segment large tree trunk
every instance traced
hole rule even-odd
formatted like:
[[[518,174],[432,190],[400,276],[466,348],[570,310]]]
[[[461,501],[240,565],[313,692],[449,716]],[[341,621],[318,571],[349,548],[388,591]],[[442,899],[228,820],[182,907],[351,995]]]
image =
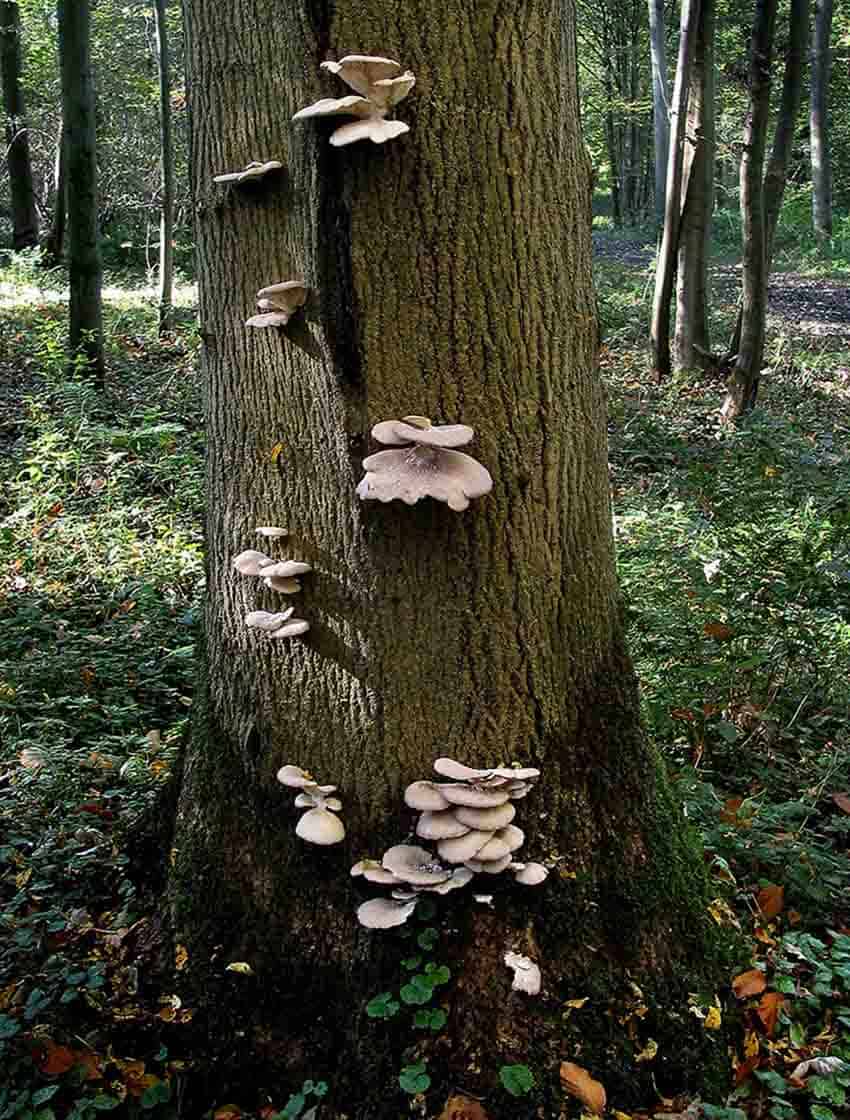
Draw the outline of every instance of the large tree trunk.
[[[657,226],[660,231],[664,222],[666,181],[670,133],[668,109],[668,87],[666,63],[666,45],[664,11],[664,0],[649,0],[648,6],[652,78],[655,187],[655,213]]]
[[[810,142],[813,195],[813,221],[815,236],[822,249],[827,249],[832,235],[832,187],[831,164],[828,131],[828,100],[831,64],[831,49],[830,45],[833,10],[833,0],[815,0],[815,14],[812,48],[810,116]]]
[[[70,312],[69,341],[72,365],[84,365],[89,376],[101,385],[104,378],[104,364],[101,299],[102,271],[98,234],[96,146],[94,89],[90,53],[90,0],[59,0],[58,7],[63,113],[68,174],[67,203],[68,207]]]
[[[174,158],[172,133],[170,59],[166,18],[167,14],[167,0],[154,0],[154,8],[160,101],[161,149],[161,206],[159,272],[159,335],[167,334],[172,326],[173,272],[174,184]]]
[[[809,19],[809,0],[791,0],[788,41],[783,80],[783,87],[771,151],[764,180],[765,236],[768,280],[772,265],[773,244],[792,157],[795,128],[802,98]],[[729,345],[729,355],[737,355],[741,343],[742,307],[739,307],[735,326]]]
[[[676,1033],[677,1052],[696,1078],[706,1031],[687,1013],[670,1022],[667,1007],[687,1008],[687,991],[704,990],[707,938],[701,864],[641,730],[635,677],[624,646],[611,534],[603,393],[595,362],[596,335],[589,228],[589,172],[579,130],[571,6],[544,0],[447,0],[437,21],[419,3],[339,0],[332,9],[294,0],[269,19],[265,0],[185,0],[208,443],[205,669],[178,813],[171,890],[176,937],[189,951],[180,993],[194,1000],[211,1059],[228,1057],[245,1093],[276,1085],[276,1104],[304,1076],[331,1076],[330,1116],[377,1120],[405,1112],[394,1077],[413,1052],[430,1060],[435,1113],[450,1084],[492,1091],[502,1062],[530,1063],[551,1107],[559,1058],[581,1052],[623,1107],[650,1084],[625,1033],[602,1010],[633,981],[641,985],[655,1029]],[[451,964],[447,1026],[429,1041],[411,1028],[408,1008],[391,1034],[364,1016],[365,1000],[404,981],[399,963],[415,943],[358,927],[354,909],[369,894],[348,875],[351,863],[408,837],[412,822],[402,791],[442,754],[480,765],[515,760],[540,764],[544,778],[517,818],[527,833],[526,849],[557,868],[544,886],[525,891],[486,875],[479,889],[495,895],[492,910],[459,891],[440,902],[434,959]],[[495,476],[494,491],[460,515],[429,499],[414,507],[359,502],[354,493],[374,422],[410,413],[469,423],[477,429],[474,450]],[[412,130],[384,147],[330,148],[323,123],[286,124],[295,109],[344,91],[318,68],[323,59],[366,47],[412,67],[419,83],[398,114]],[[247,611],[278,606],[273,593],[233,572],[233,556],[256,542],[253,526],[278,523],[291,533],[281,552],[312,563],[297,610],[312,626],[303,641],[264,640],[242,622]],[[323,850],[297,840],[291,794],[274,781],[281,763],[298,763],[341,788],[345,844]],[[301,275],[311,290],[307,305],[283,332],[245,330],[259,287]],[[501,955],[512,946],[539,960],[548,996],[535,1003],[513,993]],[[213,185],[212,173],[271,156],[285,163],[285,179],[246,190]],[[555,1011],[576,991],[594,999],[594,1021],[563,1025]],[[496,1090],[486,1107],[493,1117],[527,1112]],[[248,963],[256,974],[240,998],[232,961]]]
[[[721,411],[724,420],[731,421],[753,408],[756,400],[764,349],[767,307],[768,267],[763,175],[770,101],[772,55],[778,0],[757,0],[750,51],[749,78],[749,107],[745,128],[740,174],[740,186],[742,225],[742,286],[741,337],[735,364]]]
[[[678,371],[705,367],[710,356],[708,301],[708,262],[714,194],[715,110],[715,71],[714,50],[716,14],[714,0],[702,0],[688,102],[682,189],[682,211],[677,276],[676,318],[674,341],[674,365]]]
[[[50,231],[44,246],[45,265],[54,266],[62,260],[64,246],[67,214],[67,149],[65,141],[64,121],[60,123],[54,167],[54,188],[53,211]]]
[[[5,117],[6,159],[9,174],[13,233],[13,249],[18,250],[35,246],[38,242],[38,219],[30,155],[29,133],[26,121],[21,81],[21,34],[19,5],[16,0],[0,0],[0,69],[2,73],[3,97]]]
[[[691,74],[701,7],[700,0],[682,0],[679,51],[671,105],[671,137],[665,193],[665,214],[663,234],[657,264],[650,334],[652,367],[659,382],[669,377],[671,368],[670,345],[670,307],[676,270],[680,231],[682,177],[684,157],[684,140]]]

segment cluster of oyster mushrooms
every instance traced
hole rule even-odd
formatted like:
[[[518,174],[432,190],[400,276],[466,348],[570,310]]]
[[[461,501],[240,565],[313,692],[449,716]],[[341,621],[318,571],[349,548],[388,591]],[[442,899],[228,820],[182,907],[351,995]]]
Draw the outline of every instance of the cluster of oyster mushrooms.
[[[297,593],[301,587],[298,577],[311,571],[311,565],[301,561],[287,560],[278,561],[258,550],[248,549],[236,556],[233,562],[235,568],[242,575],[261,579],[265,587],[282,594],[291,595]],[[291,607],[281,612],[251,611],[244,617],[245,624],[249,627],[259,629],[271,638],[287,638],[305,634],[311,627],[307,621],[293,617],[295,608]],[[287,530],[276,526],[260,526],[255,530],[259,535],[272,539],[287,536]]]
[[[515,861],[514,855],[524,843],[524,833],[512,823],[516,812],[513,802],[525,797],[541,773],[538,769],[495,768],[484,770],[473,769],[446,757],[434,762],[434,770],[449,782],[417,781],[406,788],[405,804],[421,812],[415,829],[417,837],[436,843],[436,855],[422,847],[404,844],[391,847],[380,860],[360,860],[351,870],[352,876],[363,876],[366,880],[394,887],[390,898],[375,898],[358,907],[358,921],[368,928],[383,929],[403,924],[411,915],[424,892],[444,894],[468,884],[476,873],[495,875],[508,871],[517,882],[528,886],[543,883],[549,872],[540,863]]]
[[[348,55],[337,62],[328,60],[320,65],[322,69],[341,78],[356,93],[339,99],[324,98],[294,114],[293,120],[297,121],[319,117],[346,116],[359,118],[335,129],[330,138],[330,145],[340,148],[366,138],[379,145],[408,132],[410,127],[402,121],[385,119],[391,109],[408,95],[417,80],[411,71],[401,72],[401,65],[394,60],[378,56]]]
[[[332,796],[338,788],[333,785],[319,785],[310,773],[295,765],[287,764],[277,772],[277,779],[282,785],[299,790],[294,803],[296,807],[305,809],[296,826],[296,835],[307,842],[323,846],[332,845],[343,841],[346,829],[336,814],[342,810],[342,802],[336,797]]]
[[[252,328],[284,327],[298,308],[305,304],[308,290],[302,280],[288,280],[262,288],[257,292],[257,303],[258,313],[247,320],[245,325]]]
[[[365,475],[356,488],[361,500],[377,500],[385,503],[397,498],[410,505],[427,496],[444,502],[455,511],[466,510],[470,498],[482,496],[492,490],[493,480],[487,469],[472,457],[455,449],[470,443],[475,431],[467,425],[434,425],[428,417],[412,415],[399,420],[382,421],[372,428],[372,436],[379,442],[400,449],[377,452],[363,460]]]

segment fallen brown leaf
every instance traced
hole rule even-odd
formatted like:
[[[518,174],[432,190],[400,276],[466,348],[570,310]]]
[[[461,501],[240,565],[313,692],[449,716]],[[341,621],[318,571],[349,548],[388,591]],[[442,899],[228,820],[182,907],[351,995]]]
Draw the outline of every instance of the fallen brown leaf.
[[[601,1116],[605,1111],[607,1096],[603,1085],[592,1077],[587,1070],[571,1062],[562,1062],[560,1066],[560,1078],[563,1089],[569,1094],[577,1098],[593,1113]]]
[[[784,886],[773,884],[769,884],[759,891],[756,899],[759,909],[764,917],[769,920],[775,917],[782,911],[784,903]]]
[[[756,1010],[758,1016],[768,1036],[772,1036],[777,1024],[779,1013],[785,1002],[783,996],[776,992],[765,992]]]
[[[764,991],[767,985],[764,973],[757,969],[751,969],[735,977],[732,981],[732,988],[736,998],[743,999],[759,994]]]
[[[703,631],[707,636],[719,641],[727,640],[732,637],[734,632],[730,626],[720,622],[708,622],[703,626]]]
[[[458,1094],[450,1097],[440,1115],[439,1120],[489,1120],[488,1115],[479,1102],[473,1099]]]

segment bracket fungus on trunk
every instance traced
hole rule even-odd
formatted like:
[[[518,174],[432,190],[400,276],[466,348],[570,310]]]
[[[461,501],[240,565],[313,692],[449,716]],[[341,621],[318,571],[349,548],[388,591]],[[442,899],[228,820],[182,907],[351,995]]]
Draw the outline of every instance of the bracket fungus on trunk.
[[[386,118],[391,109],[407,96],[417,80],[411,71],[401,72],[401,65],[393,60],[377,56],[349,55],[337,62],[328,61],[321,64],[321,68],[339,77],[357,93],[339,99],[325,98],[297,112],[292,119],[296,121],[319,117],[348,116],[358,118],[335,129],[329,138],[332,146],[341,147],[367,138],[377,145],[409,132],[409,126],[403,122]]]
[[[534,961],[527,957],[509,950],[504,956],[504,962],[514,973],[512,985],[512,989],[531,995],[540,994],[542,980],[540,968]]]
[[[300,817],[296,827],[296,835],[307,842],[327,847],[340,842],[345,838],[345,827],[335,814],[343,809],[339,799],[330,795],[337,791],[334,785],[319,785],[309,772],[295,765],[286,764],[277,772],[277,779],[281,784],[299,791],[295,801],[296,807],[308,809]]]
[[[297,593],[301,586],[298,578],[312,570],[311,565],[304,562],[291,560],[276,561],[264,553],[249,548],[240,554],[233,560],[234,566],[239,573],[246,576],[261,578],[265,586],[280,593],[289,595]],[[285,536],[287,531],[266,525],[255,530],[260,534],[267,537]]]
[[[456,512],[468,508],[470,499],[489,493],[493,485],[492,477],[485,467],[472,457],[455,449],[468,443],[474,438],[474,430],[466,425],[434,425],[427,417],[407,416],[400,421],[383,421],[373,426],[372,435],[378,442],[400,449],[377,452],[363,460],[365,475],[358,485],[356,491],[361,500],[377,500],[385,503],[397,499],[411,505],[428,496],[444,502]]]
[[[283,167],[281,162],[274,160],[264,162],[250,161],[242,171],[222,173],[214,176],[213,182],[221,184],[235,183],[238,185],[246,182],[260,180],[266,175]]]
[[[424,892],[445,894],[470,882],[477,873],[496,875],[506,870],[513,872],[517,881],[526,885],[540,884],[549,874],[541,864],[514,863],[512,854],[524,844],[524,832],[511,823],[516,813],[511,801],[523,798],[540,775],[538,768],[499,768],[476,770],[442,757],[433,766],[441,776],[455,779],[450,782],[415,781],[406,787],[403,797],[407,805],[421,812],[415,828],[417,837],[436,843],[437,855],[417,845],[403,844],[390,848],[379,861],[367,859],[357,862],[350,874],[395,887],[393,899],[380,906],[367,903],[358,909],[358,920],[370,929],[402,924],[413,913],[418,895]]]
[[[255,328],[282,327],[286,325],[297,309],[305,304],[308,290],[302,280],[291,280],[264,287],[257,292],[257,305],[260,312],[246,320],[246,326]]]

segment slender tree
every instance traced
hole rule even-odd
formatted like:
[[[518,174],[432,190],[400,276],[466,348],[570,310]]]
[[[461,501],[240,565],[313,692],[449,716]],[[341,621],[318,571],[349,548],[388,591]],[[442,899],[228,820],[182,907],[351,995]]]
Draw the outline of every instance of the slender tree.
[[[2,73],[3,97],[5,117],[6,158],[10,183],[13,234],[13,247],[17,250],[35,246],[38,242],[38,216],[30,155],[29,132],[26,120],[21,80],[21,28],[18,0],[0,0],[0,69]]]
[[[772,57],[778,0],[756,0],[749,66],[749,101],[740,171],[740,184],[742,227],[742,319],[740,344],[721,412],[725,420],[731,421],[752,408],[756,399],[764,350],[767,304],[767,237],[763,177],[770,103]]]
[[[454,891],[434,920],[453,971],[441,1041],[421,1044],[436,1092],[456,1082],[489,1090],[503,1061],[563,1054],[561,1022],[511,993],[504,951],[518,946],[541,962],[548,990],[565,998],[579,981],[604,1001],[633,979],[649,1001],[686,1008],[688,991],[709,989],[702,869],[641,727],[634,673],[626,652],[615,575],[608,492],[603,391],[596,367],[589,214],[590,171],[580,141],[571,4],[540,0],[448,0],[438,21],[417,1],[339,0],[331,7],[293,0],[270,18],[263,0],[186,0],[192,154],[208,434],[208,584],[203,681],[180,799],[171,887],[176,938],[189,951],[183,998],[193,998],[212,1055],[234,1057],[247,1084],[291,1084],[332,1071],[338,1110],[357,1120],[399,1116],[396,1076],[411,1035],[371,1029],[363,1004],[397,980],[404,940],[358,927],[354,910],[368,895],[347,869],[411,834],[402,791],[441,755],[483,765],[512,760],[539,763],[544,775],[521,817],[528,852],[550,857],[557,870],[536,894],[487,877],[499,899],[491,910]],[[354,493],[374,422],[415,412],[476,427],[475,452],[495,475],[494,491],[460,514],[431,499],[414,506],[359,501]],[[412,130],[387,144],[332,148],[322,122],[286,123],[296,108],[343,91],[318,65],[357,44],[398,59],[417,73],[417,86],[397,112]],[[256,542],[254,525],[288,526],[285,553],[312,563],[297,610],[312,626],[303,640],[269,640],[244,625],[245,611],[279,607],[278,595],[233,571],[233,556]],[[282,762],[303,766],[340,787],[347,841],[324,850],[297,839],[291,797],[274,779]],[[303,276],[310,299],[284,331],[244,328],[260,286]],[[583,1033],[583,1054],[623,1102],[640,1093],[642,1068],[612,1061],[608,1023],[594,1043]],[[271,151],[286,165],[286,181],[247,192],[213,185],[212,173]],[[247,961],[257,976],[245,1001],[234,995],[227,961]],[[693,1015],[669,1023],[679,1045]]]
[[[670,306],[675,278],[680,232],[682,175],[684,159],[684,142],[691,74],[701,7],[701,0],[683,0],[681,12],[679,49],[671,106],[671,138],[665,195],[665,216],[663,233],[658,256],[650,333],[652,367],[659,381],[666,379],[671,372],[670,339]]]
[[[665,209],[665,195],[670,132],[669,121],[669,103],[666,58],[666,43],[664,9],[664,0],[649,0],[648,6],[653,98],[654,174],[654,196],[656,221],[659,229],[663,228]]]
[[[154,0],[154,15],[156,38],[156,51],[158,66],[161,139],[161,207],[159,273],[159,335],[170,332],[172,324],[174,199],[175,195],[173,142],[172,134],[170,58],[167,24],[167,0]]]
[[[698,24],[688,103],[682,183],[682,210],[676,286],[676,315],[674,341],[674,363],[677,370],[692,369],[705,366],[710,356],[708,304],[708,262],[712,213],[714,204],[715,132],[715,69],[714,50],[716,17],[714,0],[702,0]]]
[[[62,259],[64,247],[67,215],[67,155],[66,151],[64,123],[60,121],[59,133],[57,137],[54,167],[54,180],[53,211],[50,229],[44,247],[44,259],[46,264],[52,266],[58,264]]]
[[[73,364],[84,363],[90,375],[100,384],[104,380],[104,362],[102,322],[102,269],[98,235],[95,101],[90,52],[90,0],[58,0],[59,43],[62,85],[62,102],[67,164],[67,204],[68,208],[70,309],[69,342]]]
[[[815,12],[812,51],[810,117],[810,142],[813,195],[813,221],[815,236],[822,249],[828,247],[832,234],[832,181],[828,121],[828,100],[832,55],[830,43],[833,13],[833,0],[815,0]]]

